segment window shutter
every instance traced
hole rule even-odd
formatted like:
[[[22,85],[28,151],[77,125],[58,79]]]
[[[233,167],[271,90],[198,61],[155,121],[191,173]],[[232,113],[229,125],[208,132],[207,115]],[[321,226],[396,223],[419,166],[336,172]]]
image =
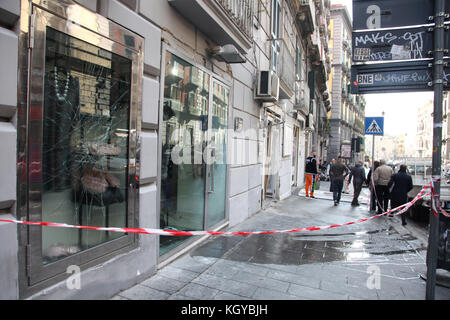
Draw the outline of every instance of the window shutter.
[[[315,96],[315,78],[316,74],[314,70],[310,70],[308,74],[308,85],[310,89],[310,99],[313,100]]]

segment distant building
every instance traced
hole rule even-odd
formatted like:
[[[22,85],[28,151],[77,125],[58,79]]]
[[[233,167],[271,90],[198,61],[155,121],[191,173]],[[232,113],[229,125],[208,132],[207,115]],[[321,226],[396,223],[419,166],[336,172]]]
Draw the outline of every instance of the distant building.
[[[432,115],[433,111],[433,101],[431,100],[426,103],[418,108],[417,117],[417,129],[416,150],[415,157],[431,157],[432,155],[433,126],[433,119]]]
[[[366,103],[364,97],[360,95],[354,95],[350,93],[351,69],[351,53],[352,55],[351,43],[352,25],[349,14],[345,6],[341,5],[332,5],[331,10],[330,33],[330,45],[331,73],[329,81],[329,86],[331,89],[331,112],[328,113],[328,118],[330,125],[330,135],[328,151],[328,158],[329,160],[343,154],[344,147],[348,146],[355,139],[359,139],[359,150],[353,150],[348,161],[364,160],[364,130],[365,108]]]
[[[377,136],[375,142],[375,160],[383,159],[387,161],[402,158],[407,156],[405,149],[405,135],[402,135],[396,136],[391,136],[387,135],[383,136]],[[373,139],[369,138],[366,143],[366,148],[371,156],[371,154]]]

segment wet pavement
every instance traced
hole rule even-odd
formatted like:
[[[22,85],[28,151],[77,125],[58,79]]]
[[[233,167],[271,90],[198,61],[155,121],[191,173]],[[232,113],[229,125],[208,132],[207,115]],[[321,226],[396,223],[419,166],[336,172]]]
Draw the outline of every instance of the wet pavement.
[[[212,236],[200,245],[159,270],[156,274],[139,284],[116,295],[113,299],[204,300],[296,300],[300,299],[327,300],[341,300],[354,299],[387,300],[424,299],[426,282],[419,277],[426,272],[426,243],[412,232],[401,225],[399,217],[383,217],[352,225],[325,230],[291,233],[238,236]],[[274,203],[242,223],[230,229],[230,231],[247,231],[278,230],[343,223],[370,216],[366,206],[352,207],[347,202],[335,207],[326,195],[321,199],[307,199],[301,195],[294,195],[283,201]],[[450,300],[450,289],[436,286],[436,299]]]

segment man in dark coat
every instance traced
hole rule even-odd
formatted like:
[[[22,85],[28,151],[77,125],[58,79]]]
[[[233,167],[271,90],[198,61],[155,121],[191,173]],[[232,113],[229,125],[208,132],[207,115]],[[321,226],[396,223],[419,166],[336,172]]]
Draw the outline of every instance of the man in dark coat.
[[[332,165],[330,169],[330,178],[332,185],[334,205],[336,206],[339,204],[341,196],[343,185],[344,179],[348,172],[348,168],[342,163],[342,158],[338,156],[338,159],[336,163],[332,164]]]
[[[401,165],[398,173],[394,174],[391,178],[388,185],[389,190],[391,190],[390,194],[391,198],[391,208],[395,208],[399,206],[408,202],[408,192],[413,189],[413,184],[411,176],[406,172],[406,165]],[[401,214],[402,221],[402,225],[406,225],[406,213]]]
[[[358,198],[360,194],[362,187],[363,183],[365,183],[366,179],[365,175],[365,171],[361,161],[360,161],[355,164],[355,166],[350,169],[350,174],[349,181],[353,180],[354,194],[353,199],[351,205],[354,206],[359,206]]]

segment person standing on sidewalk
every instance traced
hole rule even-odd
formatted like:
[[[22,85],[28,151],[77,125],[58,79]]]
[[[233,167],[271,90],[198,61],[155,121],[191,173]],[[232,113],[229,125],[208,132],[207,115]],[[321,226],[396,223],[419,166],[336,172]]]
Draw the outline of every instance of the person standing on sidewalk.
[[[305,172],[305,191],[306,197],[309,197],[314,198],[314,182],[318,173],[317,168],[316,153],[312,151],[311,156],[307,157],[306,161]]]
[[[330,169],[330,180],[332,181],[333,187],[332,185],[333,195],[334,205],[336,206],[339,204],[341,197],[342,190],[345,177],[346,176],[348,172],[348,168],[342,163],[342,159],[339,155],[337,162],[332,165]]]
[[[377,202],[378,206],[378,214],[380,214],[384,211],[388,210],[389,197],[389,193],[388,184],[393,174],[393,169],[389,166],[387,166],[385,160],[380,160],[380,166],[374,171],[373,176],[374,181],[375,185]]]
[[[374,165],[373,168],[370,169],[367,178],[367,184],[370,191],[371,196],[370,203],[370,210],[371,212],[375,212],[377,207],[376,206],[376,194],[375,185],[373,181],[373,172],[378,168],[380,164],[379,161],[374,161]]]
[[[336,159],[335,161],[334,157],[328,165],[327,168],[327,176],[330,182],[330,190],[328,191],[333,192],[333,190],[332,185],[333,187],[332,181],[332,177],[330,173],[331,167],[332,165],[336,163]]]
[[[391,199],[391,210],[399,206],[408,202],[408,192],[413,189],[413,184],[411,176],[406,172],[406,165],[402,164],[398,172],[392,176],[388,184],[388,189],[393,189],[390,193]],[[406,213],[401,214],[402,225],[406,225]],[[393,216],[393,213],[388,216]]]
[[[351,205],[354,206],[359,206],[358,198],[360,194],[362,187],[363,184],[366,180],[364,167],[362,165],[362,161],[358,161],[350,170],[350,174],[349,181],[351,182],[353,177],[354,196]]]

